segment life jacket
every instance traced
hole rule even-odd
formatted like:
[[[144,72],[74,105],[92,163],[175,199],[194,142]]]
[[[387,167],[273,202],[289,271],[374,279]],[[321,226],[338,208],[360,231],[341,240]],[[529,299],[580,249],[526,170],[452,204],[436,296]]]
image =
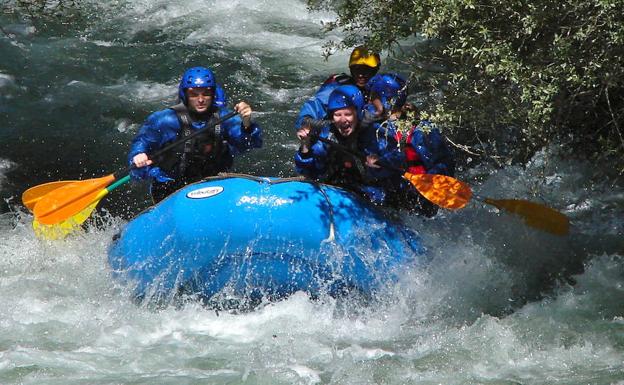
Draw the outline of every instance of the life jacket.
[[[413,133],[413,128],[407,136],[405,143],[403,147],[403,151],[406,157],[407,171],[412,174],[425,174],[427,171],[418,153],[411,144],[411,141]]]
[[[157,162],[160,168],[173,178],[180,182],[187,183],[199,180],[205,177],[214,175],[225,170],[230,166],[231,158],[228,154],[229,148],[221,138],[221,126],[213,124],[220,118],[216,110],[207,122],[202,133],[186,141],[181,145],[163,154]],[[187,108],[182,102],[170,108],[175,112],[180,124],[180,130],[175,140],[189,136],[192,132],[192,126],[193,120]]]
[[[428,122],[421,122],[410,130],[404,143],[402,149],[406,157],[408,172],[415,174],[433,173],[453,176],[455,164],[452,153],[446,144],[446,141],[438,129],[434,127]]]
[[[323,85],[334,84],[332,83],[337,83],[341,85],[353,85],[354,83],[352,77],[344,73],[340,73],[342,74],[333,74],[328,77],[323,83]]]
[[[353,156],[331,147],[328,147],[326,183],[347,187],[360,186],[364,180],[364,173],[362,164],[360,160]],[[335,141],[356,153],[360,152],[358,145],[358,135],[352,135],[347,138],[337,135],[332,131],[336,130],[332,124],[328,139]]]

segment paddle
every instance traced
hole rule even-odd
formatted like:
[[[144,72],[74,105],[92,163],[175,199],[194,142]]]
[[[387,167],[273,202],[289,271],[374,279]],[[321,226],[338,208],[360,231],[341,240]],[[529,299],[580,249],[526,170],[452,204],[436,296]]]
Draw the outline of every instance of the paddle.
[[[83,214],[90,208],[89,215],[93,210],[98,202],[112,190],[127,182],[131,178],[127,174],[136,167],[134,165],[103,177],[73,182],[68,183],[43,195],[34,206],[34,220],[43,225],[55,225],[71,219],[76,216],[76,220],[84,222],[88,216]],[[158,156],[204,132],[207,127],[177,140],[151,154],[152,159]],[[233,111],[219,119],[214,125],[220,124],[238,114],[237,112]],[[46,191],[41,185],[28,190],[39,191]]]
[[[472,197],[485,203],[521,216],[527,225],[539,229],[558,235],[566,235],[569,231],[569,219],[563,214],[549,207],[531,201],[512,199],[505,199],[499,200],[474,196],[469,185],[449,176],[430,174],[413,174],[391,165],[376,163],[381,166],[402,173],[404,178],[410,182],[426,199],[441,207],[449,209],[460,209],[466,206]],[[348,154],[360,159],[365,162],[365,157],[340,144],[323,137],[315,137],[320,141]]]
[[[72,224],[79,224],[86,220],[100,200],[106,196],[109,192],[130,180],[130,176],[126,175],[120,179],[117,172],[104,177],[74,182],[54,190],[44,196],[35,206],[33,212],[37,222],[44,225],[55,225],[65,221],[71,220]],[[73,217],[80,214],[81,220]],[[87,214],[86,209],[90,209]]]
[[[26,190],[22,195],[22,201],[24,205],[28,210],[32,212],[37,202],[47,194],[52,191],[68,184],[77,182],[75,179],[70,181],[59,181],[51,182],[35,186]]]
[[[53,240],[63,238],[78,229],[88,218],[94,210],[101,199],[111,191],[130,180],[130,176],[128,175],[120,179],[106,188],[99,191],[97,196],[93,197],[89,197],[89,199],[93,199],[93,202],[89,204],[83,209],[77,213],[72,215],[68,218],[57,223],[49,225],[41,223],[35,219],[33,222],[33,228],[37,237]]]
[[[435,204],[448,209],[459,209],[465,207],[472,197],[482,202],[521,216],[527,225],[558,235],[566,235],[569,231],[569,220],[567,216],[547,206],[530,201],[514,199],[500,199],[500,200],[472,195],[470,186],[449,176],[428,174],[411,174],[406,172],[403,176],[426,198]]]

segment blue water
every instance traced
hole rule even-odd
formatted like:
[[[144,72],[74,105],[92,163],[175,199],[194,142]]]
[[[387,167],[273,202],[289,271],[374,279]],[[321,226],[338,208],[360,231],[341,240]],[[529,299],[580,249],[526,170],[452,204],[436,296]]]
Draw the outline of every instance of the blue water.
[[[293,176],[292,155],[297,145],[291,129],[298,108],[328,73],[345,71],[346,52],[324,61],[321,56],[323,42],[340,36],[325,36],[319,22],[333,19],[331,14],[309,14],[303,3],[290,1],[192,1],[182,4],[153,0],[102,3],[83,2],[84,17],[71,25],[0,17],[0,163],[0,384],[518,384],[624,384],[624,347],[623,190],[597,173],[594,165],[562,155],[556,144],[533,157],[528,164],[495,169],[484,166],[463,170],[459,176],[486,197],[532,199],[559,209],[572,218],[571,236],[557,237],[528,228],[518,219],[476,202],[457,212],[442,211],[434,220],[406,217],[406,222],[421,235],[432,259],[428,268],[409,270],[398,284],[388,288],[384,302],[372,307],[325,299],[313,302],[303,294],[244,313],[214,312],[195,304],[158,310],[134,305],[125,289],[112,282],[105,261],[111,238],[126,221],[149,204],[144,185],[117,189],[99,205],[95,222],[83,233],[58,243],[37,240],[30,226],[32,218],[21,206],[21,191],[46,181],[98,177],[123,167],[128,145],[147,113],[174,103],[177,78],[187,65],[211,65],[233,100],[248,99],[265,131],[265,147],[236,160],[235,171],[274,176]]]

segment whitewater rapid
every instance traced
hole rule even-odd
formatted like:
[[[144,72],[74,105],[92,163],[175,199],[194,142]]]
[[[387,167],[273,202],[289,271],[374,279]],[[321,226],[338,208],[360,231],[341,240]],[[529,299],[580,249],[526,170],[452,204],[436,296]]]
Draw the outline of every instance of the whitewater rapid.
[[[531,199],[559,209],[571,218],[571,235],[561,238],[529,228],[518,218],[477,202],[457,212],[443,211],[434,219],[404,218],[421,236],[432,260],[426,268],[410,270],[374,307],[328,298],[313,301],[302,294],[246,312],[216,312],[194,303],[157,309],[134,305],[127,289],[112,281],[105,257],[112,238],[129,219],[148,204],[144,185],[114,192],[99,206],[95,222],[82,233],[63,241],[42,241],[33,236],[31,215],[20,205],[20,195],[27,187],[52,180],[96,177],[123,166],[128,143],[148,113],[174,103],[177,78],[186,65],[211,64],[232,100],[249,99],[266,131],[265,148],[236,160],[236,170],[264,176],[292,176],[292,155],[297,145],[291,129],[299,106],[329,73],[345,71],[348,53],[341,52],[325,62],[321,56],[323,43],[341,36],[326,36],[319,23],[333,19],[333,14],[309,14],[301,1],[190,1],[182,4],[153,0],[85,4],[89,16],[71,28],[58,24],[44,25],[0,17],[9,36],[0,34],[0,114],[0,191],[3,203],[0,219],[0,384],[437,384],[624,384],[624,308],[623,231],[624,197],[621,186],[602,178],[592,163],[572,159],[554,146],[535,155],[526,165],[464,169],[458,176],[484,197]]]

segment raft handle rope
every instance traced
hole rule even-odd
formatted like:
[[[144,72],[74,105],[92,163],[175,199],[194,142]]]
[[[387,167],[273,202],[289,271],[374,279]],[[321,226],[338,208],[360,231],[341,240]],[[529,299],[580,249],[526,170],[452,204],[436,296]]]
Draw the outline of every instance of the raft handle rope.
[[[321,186],[321,184],[316,182],[310,181],[322,194],[326,201],[328,206],[329,222],[329,234],[327,238],[322,241],[325,242],[335,242],[335,227],[334,214],[333,207],[329,198],[327,194]]]

